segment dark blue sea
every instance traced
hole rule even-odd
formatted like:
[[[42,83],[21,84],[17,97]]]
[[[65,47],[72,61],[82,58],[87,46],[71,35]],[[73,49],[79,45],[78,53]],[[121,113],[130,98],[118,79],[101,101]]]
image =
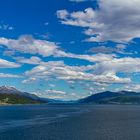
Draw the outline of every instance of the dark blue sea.
[[[140,140],[140,106],[132,105],[17,105],[13,106],[0,106],[0,140]]]

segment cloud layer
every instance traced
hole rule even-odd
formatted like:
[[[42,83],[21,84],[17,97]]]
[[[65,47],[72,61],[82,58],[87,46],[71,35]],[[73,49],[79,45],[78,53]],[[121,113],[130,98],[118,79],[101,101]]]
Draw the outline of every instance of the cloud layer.
[[[110,40],[116,42],[128,42],[135,38],[140,37],[140,29],[139,31],[140,23],[140,1],[138,0],[98,0],[98,4],[99,8],[95,10],[92,8],[88,8],[83,11],[78,11],[70,13],[66,10],[61,10],[57,11],[57,16],[61,21],[62,25],[63,24],[74,26],[79,26],[84,28],[85,29],[84,33],[87,35],[91,36],[90,38],[86,39],[86,41],[93,42],[102,42]]]
[[[15,68],[20,67],[20,64],[14,63],[16,62],[11,62],[0,58],[0,68]]]
[[[54,42],[50,42],[45,40],[38,40],[34,39],[31,35],[23,35],[25,36],[21,36],[16,40],[14,39],[0,38],[0,44],[6,46],[8,49],[18,51],[22,53],[37,54],[44,56],[44,57],[53,55],[58,48],[58,47]]]
[[[113,64],[111,68],[111,64],[110,66],[110,70],[107,71],[106,66],[107,65],[103,66],[102,64],[102,68],[97,68],[100,67],[96,65],[101,65],[100,63],[95,65],[79,66],[69,66],[60,61],[57,62],[53,61],[51,62],[42,63],[42,65],[37,66],[30,70],[31,71],[26,71],[25,75],[28,77],[28,80],[24,81],[24,83],[33,81],[40,79],[48,80],[53,79],[69,81],[91,81],[96,83],[94,84],[102,83],[111,84],[120,83],[118,84],[130,83],[132,79],[128,78],[121,78],[117,76],[116,77],[116,73],[120,70],[119,69],[118,67],[118,71],[112,71]],[[104,72],[100,70],[105,70]],[[100,73],[95,72],[97,71],[100,72]]]

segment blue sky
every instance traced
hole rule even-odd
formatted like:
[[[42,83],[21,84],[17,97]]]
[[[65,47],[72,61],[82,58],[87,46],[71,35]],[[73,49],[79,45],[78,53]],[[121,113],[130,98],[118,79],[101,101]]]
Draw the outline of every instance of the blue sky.
[[[140,92],[140,48],[139,50],[140,42],[140,4],[139,0],[115,0],[61,0],[61,3],[56,0],[9,0],[2,0],[0,3],[0,85],[6,85],[13,86],[21,90],[33,93],[43,97],[68,100],[81,98],[89,95],[107,90],[116,91],[127,90]]]

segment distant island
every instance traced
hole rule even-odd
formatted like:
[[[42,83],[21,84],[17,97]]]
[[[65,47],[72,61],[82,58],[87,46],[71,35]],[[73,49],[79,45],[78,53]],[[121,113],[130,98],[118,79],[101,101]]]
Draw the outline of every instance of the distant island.
[[[78,100],[72,101],[64,101],[52,99],[44,98],[39,97],[33,94],[28,93],[26,92],[22,92],[13,87],[7,86],[1,86],[0,89],[0,105],[20,104],[41,104],[45,103],[50,104],[140,104],[140,93],[128,91],[124,91],[116,92],[107,91],[99,93],[94,94],[90,96]]]

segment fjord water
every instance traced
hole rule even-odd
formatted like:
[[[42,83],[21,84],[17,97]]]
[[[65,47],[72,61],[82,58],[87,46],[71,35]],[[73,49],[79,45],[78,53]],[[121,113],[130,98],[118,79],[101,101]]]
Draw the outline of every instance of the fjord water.
[[[0,140],[140,140],[140,106],[132,105],[22,105],[18,106],[0,106]]]

